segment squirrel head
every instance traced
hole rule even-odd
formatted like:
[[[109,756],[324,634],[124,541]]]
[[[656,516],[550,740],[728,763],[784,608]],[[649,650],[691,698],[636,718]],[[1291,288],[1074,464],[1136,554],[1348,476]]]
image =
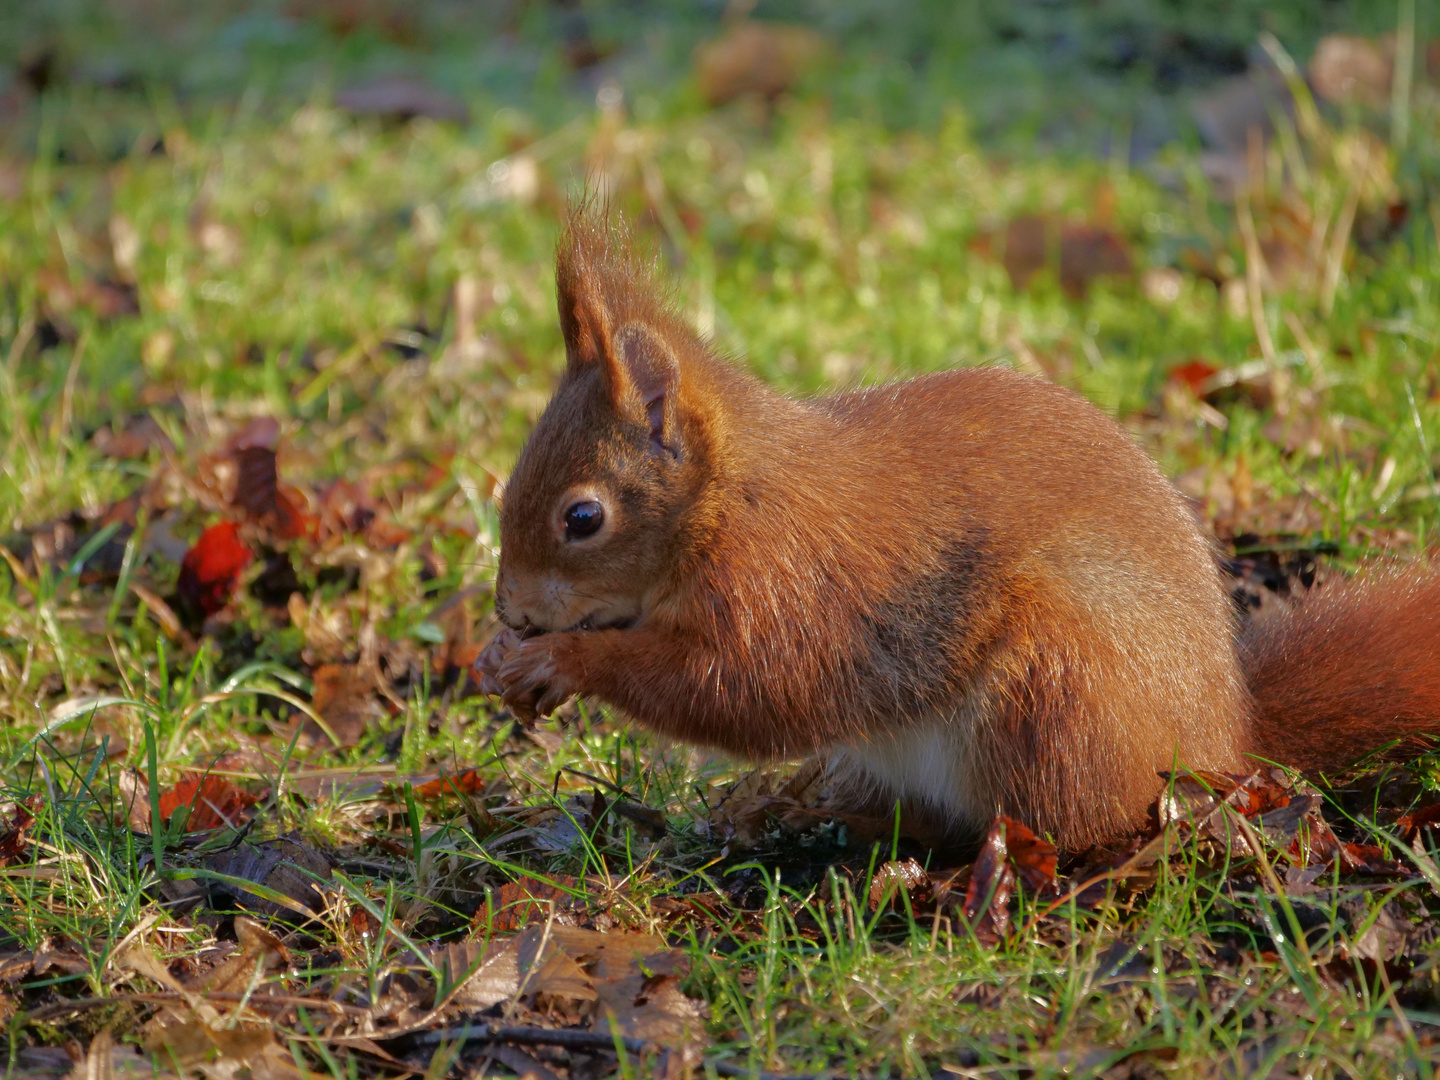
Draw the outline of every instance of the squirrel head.
[[[501,555],[496,587],[496,613],[515,630],[535,632],[631,625],[645,615],[683,556],[711,466],[708,410],[693,367],[707,349],[677,316],[648,264],[637,257],[627,236],[592,202],[574,207],[557,251],[557,293],[568,364],[557,389],[531,434],[506,485],[501,508]]]

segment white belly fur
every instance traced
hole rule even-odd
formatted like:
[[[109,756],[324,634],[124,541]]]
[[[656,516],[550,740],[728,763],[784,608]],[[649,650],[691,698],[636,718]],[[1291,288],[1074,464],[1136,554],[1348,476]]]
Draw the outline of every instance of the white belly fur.
[[[972,743],[966,709],[960,709],[956,715],[910,724],[894,732],[878,734],[863,742],[833,747],[830,768],[835,784],[891,803],[897,798],[923,806],[955,825],[980,827],[992,817],[996,809],[979,805],[981,795],[970,752]]]

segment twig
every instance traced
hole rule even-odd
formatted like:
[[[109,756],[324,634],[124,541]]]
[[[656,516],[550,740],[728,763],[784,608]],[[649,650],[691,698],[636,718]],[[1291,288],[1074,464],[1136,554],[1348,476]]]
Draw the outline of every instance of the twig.
[[[29,1012],[26,1016],[33,1021],[43,1021],[107,1005],[128,1002],[139,1002],[150,1004],[188,1003],[186,996],[177,992],[157,992],[153,993],[129,993],[113,996],[98,996],[74,999],[45,1006]],[[363,1016],[371,1013],[369,1009],[328,1000],[289,995],[251,995],[248,1002],[251,1007],[264,1002],[285,1007],[302,1007],[322,1011]],[[199,997],[207,1001],[241,1002],[243,995],[232,992],[197,991]]]
[[[570,1049],[614,1050],[617,1044],[630,1053],[641,1054],[656,1047],[646,1040],[603,1032],[586,1031],[571,1029],[551,1029],[529,1026],[512,1026],[476,1024],[433,1029],[413,1035],[415,1041],[425,1045],[456,1041],[477,1042],[510,1042],[529,1045],[550,1045]]]

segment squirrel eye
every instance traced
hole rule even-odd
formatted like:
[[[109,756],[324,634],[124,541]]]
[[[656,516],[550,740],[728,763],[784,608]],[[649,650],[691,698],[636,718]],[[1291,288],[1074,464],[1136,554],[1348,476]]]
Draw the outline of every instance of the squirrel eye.
[[[585,500],[574,503],[565,512],[564,517],[565,539],[570,540],[578,540],[593,536],[601,527],[604,521],[604,508],[600,502],[593,500]]]

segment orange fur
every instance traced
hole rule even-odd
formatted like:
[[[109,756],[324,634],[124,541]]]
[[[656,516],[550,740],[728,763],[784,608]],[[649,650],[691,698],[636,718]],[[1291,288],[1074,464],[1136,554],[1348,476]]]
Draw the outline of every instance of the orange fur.
[[[1314,589],[1301,603],[1252,624],[1243,636],[1241,655],[1255,701],[1252,744],[1255,754],[1311,772],[1343,768],[1387,744],[1416,735],[1440,734],[1440,577],[1391,571],[1376,571],[1350,580],[1330,582]]]
[[[1440,681],[1431,657],[1440,641],[1440,586],[1408,579],[1337,589],[1248,640],[1243,671],[1231,611],[1208,545],[1175,490],[1121,429],[1078,395],[1040,380],[997,369],[966,369],[803,402],[780,396],[720,358],[676,316],[650,271],[600,212],[581,207],[559,248],[557,281],[569,366],[505,489],[497,611],[510,627],[487,652],[481,667],[516,710],[545,712],[576,691],[609,702],[657,731],[757,758],[826,752],[857,798],[899,799],[957,832],[976,831],[998,811],[1021,819],[1072,849],[1120,835],[1141,821],[1160,784],[1157,773],[1174,765],[1238,771],[1253,748],[1309,766],[1343,728],[1346,748],[1376,741],[1392,712],[1408,730],[1436,720]],[[591,498],[605,506],[604,532],[578,540],[565,533],[566,506]],[[1385,612],[1397,598],[1426,623],[1412,639]],[[1361,672],[1348,684],[1327,681],[1343,655]],[[1385,705],[1365,704],[1363,688],[1385,685]],[[1371,640],[1404,662],[1385,670]]]

